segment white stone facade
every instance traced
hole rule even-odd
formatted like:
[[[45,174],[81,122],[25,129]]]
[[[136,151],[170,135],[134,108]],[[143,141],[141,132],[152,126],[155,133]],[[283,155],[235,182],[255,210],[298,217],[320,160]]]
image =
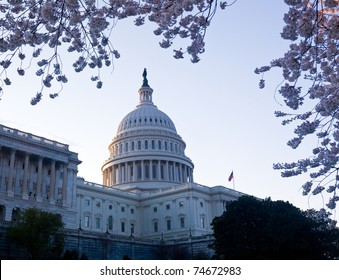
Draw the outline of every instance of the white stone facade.
[[[76,153],[69,151],[68,145],[63,144],[11,128],[0,125],[0,219],[10,221],[14,219],[18,210],[34,206],[52,212],[61,214],[66,227],[73,229],[80,228],[85,231],[122,235],[154,240],[170,240],[212,234],[210,224],[214,217],[221,215],[225,208],[227,201],[236,199],[243,194],[221,186],[209,187],[195,183],[193,177],[193,163],[185,154],[186,144],[178,134],[172,120],[154,105],[152,99],[153,91],[148,84],[145,70],[143,84],[139,91],[139,103],[135,109],[124,117],[119,126],[116,134],[109,146],[109,157],[102,166],[103,184],[91,183],[77,177],[77,166],[80,162]]]
[[[77,154],[70,151],[67,145],[15,129],[0,125],[0,214],[1,220],[12,221],[19,210],[31,207],[36,207],[63,215],[65,225],[70,228],[74,227],[76,212],[76,199],[77,167],[80,162],[78,159]]]

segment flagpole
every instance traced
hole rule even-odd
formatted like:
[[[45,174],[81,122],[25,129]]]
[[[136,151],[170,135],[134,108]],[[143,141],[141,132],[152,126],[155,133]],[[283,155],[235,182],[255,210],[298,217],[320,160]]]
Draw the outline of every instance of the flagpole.
[[[232,170],[233,176],[232,180],[233,182],[233,188],[235,191],[235,181],[234,177],[235,179],[234,172]]]
[[[228,176],[228,181],[229,183],[232,179],[233,183],[233,189],[235,189],[235,185],[234,174],[233,169],[229,177]]]

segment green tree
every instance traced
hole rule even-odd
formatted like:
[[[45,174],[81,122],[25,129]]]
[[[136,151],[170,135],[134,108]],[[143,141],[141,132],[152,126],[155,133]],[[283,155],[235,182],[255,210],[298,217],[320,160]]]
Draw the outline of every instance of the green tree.
[[[63,253],[64,245],[64,236],[62,232],[63,226],[61,215],[51,213],[35,208],[30,208],[21,212],[18,221],[8,230],[8,237],[10,241],[20,244],[26,247],[32,259],[59,259]]]
[[[236,201],[229,202],[222,216],[214,218],[212,224],[215,240],[211,247],[215,250],[216,258],[227,259],[329,259],[339,258],[339,229],[335,227],[333,221],[328,218],[328,213],[325,213],[322,218],[315,214],[320,211],[303,212],[298,208],[287,202],[279,201],[273,201],[270,199],[261,200],[248,196],[242,196]]]

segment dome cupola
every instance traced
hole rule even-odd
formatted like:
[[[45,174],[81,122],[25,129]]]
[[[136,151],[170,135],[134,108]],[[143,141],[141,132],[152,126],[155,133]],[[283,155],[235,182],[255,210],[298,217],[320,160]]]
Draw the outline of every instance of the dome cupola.
[[[134,110],[129,113],[123,118],[118,127],[117,132],[109,146],[110,158],[104,162],[102,167],[103,177],[103,184],[110,187],[115,187],[125,189],[138,189],[145,190],[156,189],[160,187],[189,182],[193,182],[193,163],[184,153],[186,145],[182,138],[178,135],[174,124],[170,117],[160,110],[153,104],[153,89],[149,86],[147,78],[147,69],[143,70],[143,83],[139,91],[139,102]]]

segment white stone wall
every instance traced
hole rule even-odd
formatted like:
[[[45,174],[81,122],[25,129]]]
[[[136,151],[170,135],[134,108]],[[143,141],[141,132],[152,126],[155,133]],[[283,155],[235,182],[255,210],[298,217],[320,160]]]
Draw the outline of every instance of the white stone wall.
[[[183,184],[165,188],[149,192],[145,191],[135,192],[122,191],[118,189],[113,189],[102,185],[92,184],[80,179],[78,182],[77,201],[78,209],[78,217],[82,230],[115,234],[128,236],[131,235],[131,227],[134,227],[133,232],[133,236],[140,238],[158,240],[162,239],[167,240],[185,238],[192,236],[199,236],[213,233],[210,224],[215,216],[221,215],[224,209],[226,201],[235,199],[243,194],[223,187],[216,187],[212,188],[192,183]],[[112,227],[109,226],[109,221],[111,215],[112,219]],[[124,225],[124,230],[122,230],[122,222]]]
[[[70,152],[67,145],[15,129],[0,125],[0,204],[1,218],[7,221],[15,220],[15,215],[21,210],[30,207],[37,207],[55,213],[63,215],[65,224],[69,228],[74,228],[76,220],[76,190],[77,166],[80,162],[77,157],[76,153]]]

